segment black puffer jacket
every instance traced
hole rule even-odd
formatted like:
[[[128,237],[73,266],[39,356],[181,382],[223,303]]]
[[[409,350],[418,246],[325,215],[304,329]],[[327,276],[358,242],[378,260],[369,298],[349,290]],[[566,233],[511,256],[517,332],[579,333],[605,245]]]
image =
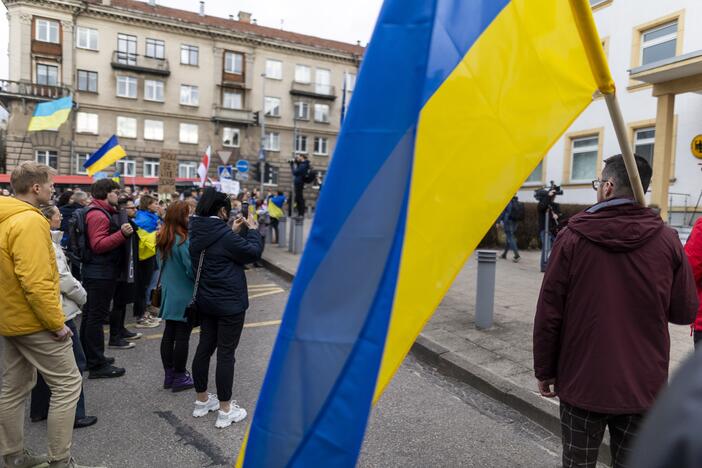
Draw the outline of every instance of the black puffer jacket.
[[[227,226],[226,222],[218,218],[193,216],[189,225],[190,253],[195,276],[201,252],[206,249],[203,262],[197,296],[198,309],[205,314],[219,316],[234,315],[245,312],[248,307],[248,293],[244,265],[259,260],[263,249],[262,238],[256,230],[249,230],[244,235],[235,233]]]

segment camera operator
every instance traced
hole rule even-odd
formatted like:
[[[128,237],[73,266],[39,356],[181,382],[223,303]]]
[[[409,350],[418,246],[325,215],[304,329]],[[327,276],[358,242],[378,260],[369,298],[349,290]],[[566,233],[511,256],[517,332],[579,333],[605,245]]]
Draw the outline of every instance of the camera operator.
[[[310,169],[310,164],[305,154],[297,154],[295,158],[289,161],[294,179],[294,202],[296,206],[297,216],[304,216],[305,212],[305,204],[303,192],[304,188],[305,178]]]
[[[554,201],[556,196],[564,194],[561,187],[556,185],[551,181],[551,186],[539,190],[534,194],[538,201],[539,229],[539,236],[541,241],[542,247],[540,266],[541,272],[545,272],[552,245],[556,236],[562,215],[559,204]]]

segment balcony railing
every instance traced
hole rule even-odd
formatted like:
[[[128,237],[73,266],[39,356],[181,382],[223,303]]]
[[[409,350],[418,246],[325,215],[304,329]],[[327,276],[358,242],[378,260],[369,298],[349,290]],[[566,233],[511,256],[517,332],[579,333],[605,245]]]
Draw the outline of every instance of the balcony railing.
[[[305,83],[293,82],[291,88],[290,93],[293,95],[305,96],[320,99],[335,100],[337,96],[335,87],[327,84],[313,83]]]
[[[221,106],[216,106],[214,113],[213,120],[217,121],[237,123],[251,125],[254,123],[254,117],[251,110],[226,108]]]
[[[169,62],[165,59],[160,59],[119,51],[113,51],[112,60],[111,64],[113,69],[119,69],[147,73],[164,76],[170,76]]]
[[[70,95],[70,90],[64,87],[43,85],[32,83],[4,80],[0,79],[0,97],[3,101],[11,99],[26,99],[38,101],[44,101],[53,100]]]

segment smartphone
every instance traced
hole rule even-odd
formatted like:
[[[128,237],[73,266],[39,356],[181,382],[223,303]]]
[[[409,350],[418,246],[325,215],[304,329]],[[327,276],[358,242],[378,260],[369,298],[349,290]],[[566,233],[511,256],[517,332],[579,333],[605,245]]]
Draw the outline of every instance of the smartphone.
[[[244,218],[248,218],[249,214],[249,203],[247,202],[242,202],[241,209],[241,214]]]

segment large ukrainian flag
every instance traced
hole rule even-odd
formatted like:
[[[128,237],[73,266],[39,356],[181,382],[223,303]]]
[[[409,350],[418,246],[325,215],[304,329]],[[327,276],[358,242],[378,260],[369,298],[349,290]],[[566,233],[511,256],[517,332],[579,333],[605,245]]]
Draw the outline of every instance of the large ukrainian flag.
[[[307,246],[299,266],[248,435],[237,464],[247,467],[354,467],[360,449],[371,404],[377,400],[468,257],[509,200],[572,121],[589,105],[596,90],[611,94],[614,89],[587,0],[386,0],[364,59],[353,100],[345,120],[325,184]]]
[[[28,126],[28,131],[56,130],[67,120],[73,105],[72,97],[68,96],[56,100],[44,103],[40,103],[36,105],[35,110]]]

